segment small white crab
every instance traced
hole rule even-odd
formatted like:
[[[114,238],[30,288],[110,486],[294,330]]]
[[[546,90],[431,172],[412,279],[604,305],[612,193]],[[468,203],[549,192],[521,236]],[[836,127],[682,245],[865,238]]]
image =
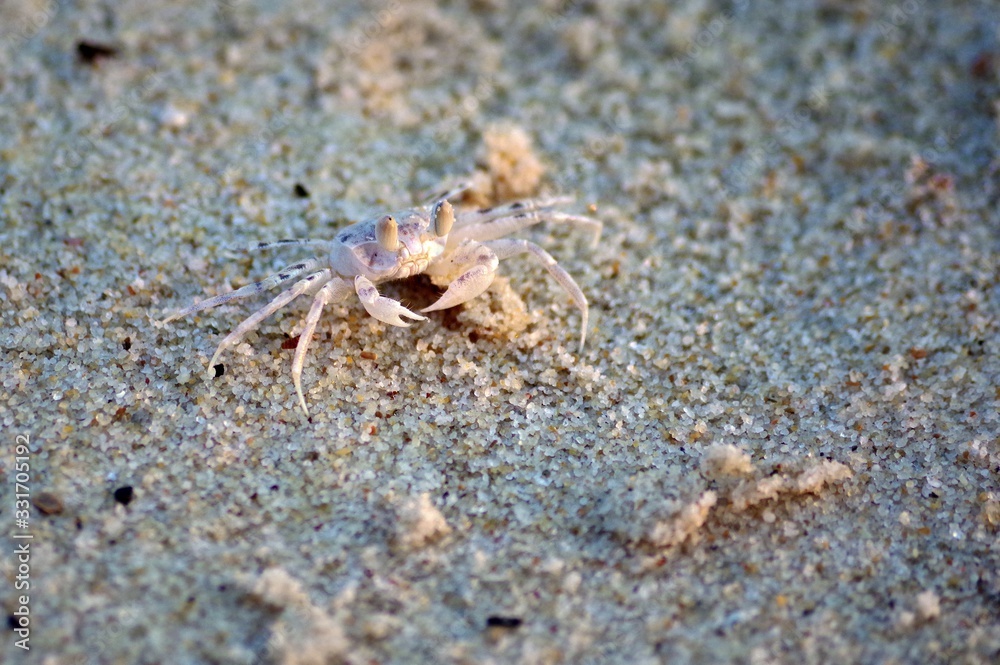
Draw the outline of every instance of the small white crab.
[[[344,300],[354,291],[370,315],[392,326],[409,327],[403,319],[426,320],[397,301],[380,295],[375,284],[426,273],[437,283],[448,283],[447,289],[436,302],[420,311],[429,312],[457,306],[483,293],[493,282],[500,260],[526,252],[538,258],[581,311],[580,351],[583,347],[588,323],[588,302],[577,284],[549,253],[530,241],[503,237],[543,221],[580,224],[594,230],[596,243],[603,225],[596,219],[557,212],[553,207],[570,202],[572,198],[558,197],[524,200],[493,208],[456,213],[447,199],[464,191],[465,186],[435,196],[429,204],[367,219],[344,228],[331,240],[284,240],[258,243],[249,249],[259,250],[294,245],[309,245],[321,248],[322,256],[298,262],[261,281],[194,304],[166,318],[163,323],[269,290],[306,275],[248,318],[221,341],[208,366],[215,367],[220,354],[300,295],[313,294],[313,301],[296,347],[292,365],[292,375],[300,406],[309,416],[300,381],[306,353],[325,305]]]

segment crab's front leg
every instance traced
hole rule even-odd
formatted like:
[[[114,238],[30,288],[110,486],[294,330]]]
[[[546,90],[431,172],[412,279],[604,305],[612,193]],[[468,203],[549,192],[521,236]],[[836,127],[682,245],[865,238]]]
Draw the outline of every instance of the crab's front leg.
[[[448,256],[431,265],[425,272],[429,274],[449,277],[458,274],[456,278],[450,282],[446,291],[435,303],[421,310],[427,312],[449,308],[466,302],[485,292],[494,280],[499,263],[499,259],[492,249],[483,244],[473,240],[465,240]]]
[[[219,356],[227,349],[238,343],[246,334],[255,329],[267,318],[303,294],[330,281],[334,276],[330,270],[324,270],[313,274],[301,280],[294,285],[277,296],[267,305],[247,318],[223,339],[218,346],[209,364],[210,369],[216,366]]]
[[[529,253],[539,260],[552,277],[557,281],[581,312],[581,332],[579,350],[582,354],[585,342],[588,323],[588,303],[582,291],[570,274],[564,270],[550,254],[537,245],[529,241],[521,239],[502,239],[488,242],[486,246],[500,259],[505,259],[521,253]]]
[[[371,316],[387,324],[400,327],[409,327],[410,323],[403,321],[402,316],[416,320],[426,320],[426,318],[409,310],[398,301],[380,295],[374,284],[367,278],[359,274],[355,279],[355,289],[360,301]]]
[[[319,321],[323,309],[327,304],[344,300],[351,292],[350,282],[338,277],[334,277],[323,286],[315,296],[297,344],[293,359],[292,370],[293,383],[302,409],[305,414],[309,415],[301,385],[301,376],[307,351]]]

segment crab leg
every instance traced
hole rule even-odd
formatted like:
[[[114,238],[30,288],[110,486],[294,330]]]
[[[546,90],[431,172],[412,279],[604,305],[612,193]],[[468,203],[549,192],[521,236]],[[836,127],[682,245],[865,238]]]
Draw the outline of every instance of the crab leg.
[[[546,269],[564,289],[581,312],[581,336],[579,349],[582,352],[585,343],[588,320],[588,304],[583,293],[571,275],[562,268],[550,254],[537,245],[526,240],[520,239],[505,239],[488,242],[484,245],[494,252],[497,258],[501,260],[522,253],[530,253],[540,260]]]
[[[600,221],[587,217],[546,210],[529,211],[513,213],[458,228],[449,237],[449,244],[469,238],[481,241],[486,241],[498,239],[523,229],[545,221],[560,223],[578,224],[590,228],[594,235],[592,245],[596,247],[604,225]],[[464,218],[468,212],[459,217]]]
[[[301,407],[308,418],[308,412],[301,385],[301,376],[307,351],[325,305],[329,303],[344,300],[353,290],[349,282],[338,277],[334,277],[319,290],[314,298],[298,341],[293,359],[292,368],[293,382]]]
[[[456,306],[474,298],[486,291],[493,281],[499,264],[498,258],[490,248],[474,240],[465,240],[447,260],[433,265],[425,271],[429,274],[451,276],[460,273],[448,286],[446,290],[435,303],[420,310],[424,312],[436,311]]]
[[[222,340],[209,363],[210,368],[214,367],[218,358],[223,351],[237,343],[245,335],[259,326],[261,322],[296,298],[310,289],[330,281],[333,276],[332,270],[326,270],[311,274],[274,298],[269,304],[246,319]]]
[[[474,225],[492,221],[500,218],[513,216],[519,213],[535,211],[572,203],[574,197],[568,196],[554,196],[522,200],[499,206],[463,212],[458,217],[456,221],[459,227]]]
[[[290,246],[301,246],[305,245],[309,246],[329,248],[331,244],[330,240],[307,239],[283,239],[275,241],[254,243],[249,246],[241,248],[245,251],[254,251],[269,250],[274,248]]]
[[[438,192],[426,198],[424,205],[430,205],[439,201],[446,200],[464,192],[472,187],[472,182],[467,180],[458,182],[454,187],[447,190]]]
[[[323,262],[319,259],[313,259],[289,266],[285,269],[263,280],[245,286],[238,289],[191,305],[177,312],[163,320],[164,324],[196,312],[213,308],[240,299],[252,296],[280,285],[302,274],[317,269]]]

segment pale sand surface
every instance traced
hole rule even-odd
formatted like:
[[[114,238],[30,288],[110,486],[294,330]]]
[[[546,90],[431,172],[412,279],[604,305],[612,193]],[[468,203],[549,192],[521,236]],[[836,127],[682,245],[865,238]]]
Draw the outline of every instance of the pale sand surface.
[[[3,663],[988,663],[1000,658],[1000,231],[996,104],[1000,96],[1000,10],[994,2],[777,2],[349,3],[226,2],[0,4],[0,396],[4,613],[15,612],[14,437],[30,437],[31,495],[50,515],[31,508],[31,652],[24,654],[5,631],[0,654]],[[329,237],[344,222],[417,202],[422,190],[476,174],[475,206],[548,191],[575,194],[577,214],[593,203],[606,228],[597,249],[572,228],[549,226],[523,232],[557,257],[591,299],[589,344],[577,355],[580,314],[539,264],[511,258],[487,295],[404,330],[380,324],[356,302],[329,308],[303,374],[312,421],[296,408],[287,341],[297,335],[306,304],[286,308],[224,357],[225,375],[213,379],[207,365],[218,341],[264,299],[159,326],[157,319],[200,298],[237,288],[299,258],[301,253],[242,254],[229,248],[285,237]],[[422,308],[440,291],[425,278],[384,290]],[[75,46],[81,38],[116,47],[116,56],[82,64]],[[518,627],[487,627],[489,616],[521,619]],[[135,488],[127,507],[113,497],[125,485]]]

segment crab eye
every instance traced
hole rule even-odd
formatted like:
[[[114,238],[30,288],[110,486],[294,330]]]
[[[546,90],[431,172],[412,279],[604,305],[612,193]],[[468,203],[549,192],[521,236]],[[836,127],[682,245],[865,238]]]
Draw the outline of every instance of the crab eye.
[[[434,205],[432,212],[432,219],[434,234],[440,237],[446,236],[452,228],[455,220],[454,211],[452,205],[447,200],[443,200]]]
[[[376,225],[376,238],[379,244],[385,249],[389,251],[395,251],[399,248],[398,231],[398,226],[396,220],[390,215],[385,215],[379,219]]]

